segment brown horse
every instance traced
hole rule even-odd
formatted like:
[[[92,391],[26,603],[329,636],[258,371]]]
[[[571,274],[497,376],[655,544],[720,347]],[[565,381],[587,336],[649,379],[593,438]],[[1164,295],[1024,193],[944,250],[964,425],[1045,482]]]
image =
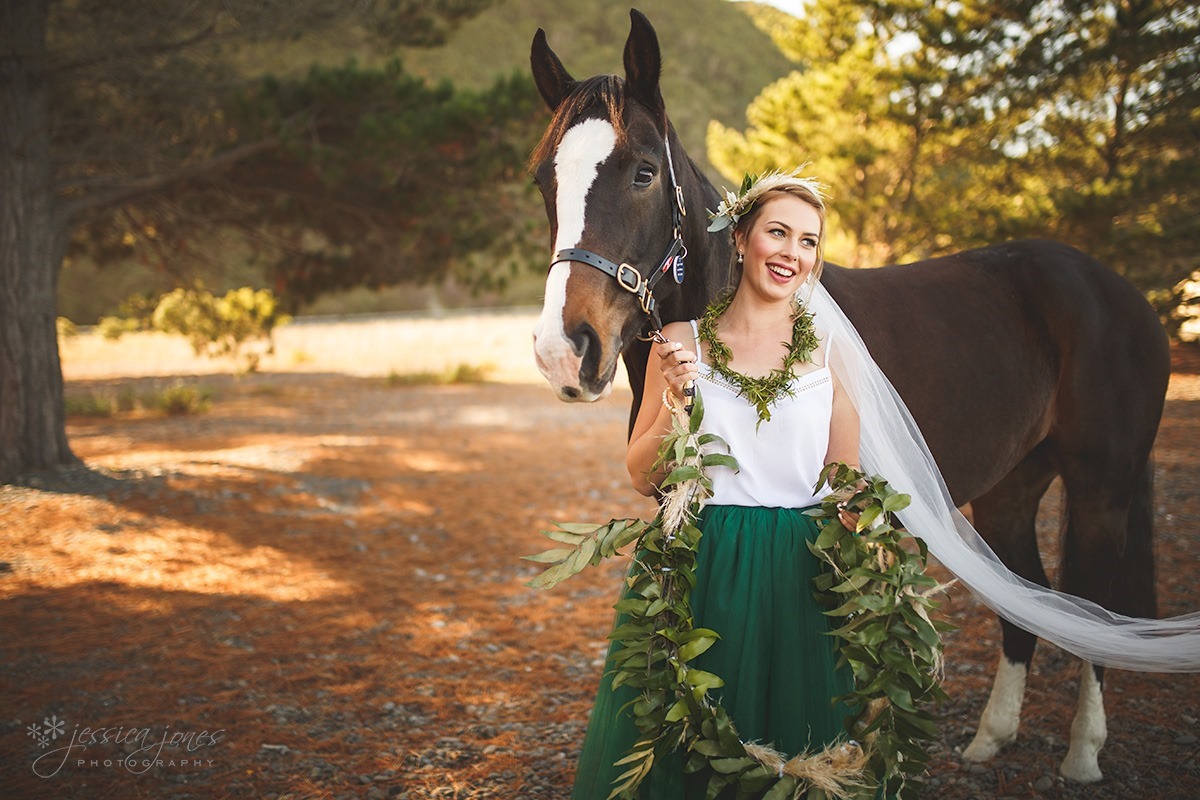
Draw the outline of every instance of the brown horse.
[[[1134,288],[1105,265],[1067,245],[1026,239],[911,264],[856,271],[827,264],[821,281],[845,311],[918,422],[956,503],[973,506],[975,526],[1008,567],[1028,579],[1048,586],[1034,532],[1039,501],[1056,475],[1064,481],[1067,510],[1059,588],[1125,615],[1155,617],[1151,451],[1162,412],[1169,373],[1169,344],[1153,310]],[[659,270],[664,252],[677,237],[686,249],[686,281],[661,281],[653,295],[664,321],[695,318],[729,279],[730,237],[706,233],[706,209],[716,208],[720,194],[686,156],[666,113],[659,85],[661,62],[657,36],[646,18],[634,10],[624,54],[625,75],[573,80],[538,29],[531,51],[532,74],[554,117],[529,163],[549,213],[556,261],[548,274],[545,305],[534,333],[539,368],[563,400],[594,401],[610,392],[619,354],[623,354],[633,391],[636,417],[649,347],[637,339],[647,320],[634,289]],[[992,693],[966,759],[983,761],[1014,739],[1036,637],[1002,620],[1003,652]],[[1099,667],[1085,664],[1063,775],[1082,782],[1101,779],[1097,756],[1106,736]],[[622,272],[616,280],[596,267],[600,261]],[[677,196],[686,216],[672,219]]]

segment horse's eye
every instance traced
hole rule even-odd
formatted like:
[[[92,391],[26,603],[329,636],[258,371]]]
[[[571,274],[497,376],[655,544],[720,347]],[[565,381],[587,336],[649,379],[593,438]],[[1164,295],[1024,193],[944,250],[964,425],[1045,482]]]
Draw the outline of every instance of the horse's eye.
[[[639,168],[634,182],[636,186],[643,187],[649,186],[653,179],[655,174],[654,170],[649,166],[644,165]]]

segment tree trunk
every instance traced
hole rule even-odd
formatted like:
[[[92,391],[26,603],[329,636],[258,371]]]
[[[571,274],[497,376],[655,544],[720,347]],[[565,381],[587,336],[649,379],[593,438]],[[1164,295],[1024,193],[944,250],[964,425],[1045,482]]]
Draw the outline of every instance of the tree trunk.
[[[45,40],[48,0],[0,0],[0,484],[28,470],[47,468],[75,462],[65,435],[63,385],[56,330],[56,283],[68,236],[65,221],[57,218],[51,180]]]

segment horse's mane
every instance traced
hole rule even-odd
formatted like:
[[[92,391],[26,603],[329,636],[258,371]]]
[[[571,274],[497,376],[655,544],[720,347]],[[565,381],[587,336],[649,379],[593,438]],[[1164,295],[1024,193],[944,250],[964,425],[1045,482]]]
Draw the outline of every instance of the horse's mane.
[[[598,109],[602,110],[605,116],[613,125],[618,143],[624,139],[626,129],[624,117],[625,91],[624,80],[615,75],[597,75],[579,82],[559,105],[542,138],[531,154],[527,167],[531,171],[544,160],[552,155],[563,134],[582,116]]]

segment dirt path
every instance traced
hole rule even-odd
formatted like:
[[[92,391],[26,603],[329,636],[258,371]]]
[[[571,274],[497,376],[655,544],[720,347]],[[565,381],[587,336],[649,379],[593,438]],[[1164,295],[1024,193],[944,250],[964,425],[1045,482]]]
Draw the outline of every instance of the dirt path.
[[[194,418],[73,419],[70,430],[75,450],[92,467],[0,490],[0,698],[0,796],[26,798],[565,798],[595,688],[622,564],[614,564],[543,594],[522,586],[536,570],[516,556],[544,549],[537,531],[553,520],[595,520],[650,513],[651,506],[627,490],[622,463],[627,393],[595,406],[560,405],[542,386],[497,385],[400,388],[374,380],[327,375],[271,374],[240,380],[205,376],[218,395],[213,411]],[[1200,677],[1108,673],[1109,742],[1100,759],[1107,778],[1097,787],[1065,786],[1052,778],[1065,750],[1079,667],[1055,648],[1044,645],[1035,661],[1019,743],[985,766],[966,769],[956,754],[971,740],[997,655],[998,625],[962,590],[946,606],[960,630],[949,639],[945,735],[933,763],[934,797],[1191,798],[1200,796]],[[1158,447],[1160,613],[1200,610],[1195,550],[1200,522],[1200,378],[1184,375],[1171,400]],[[187,740],[158,749],[174,733]],[[1053,552],[1054,524],[1044,535]]]

